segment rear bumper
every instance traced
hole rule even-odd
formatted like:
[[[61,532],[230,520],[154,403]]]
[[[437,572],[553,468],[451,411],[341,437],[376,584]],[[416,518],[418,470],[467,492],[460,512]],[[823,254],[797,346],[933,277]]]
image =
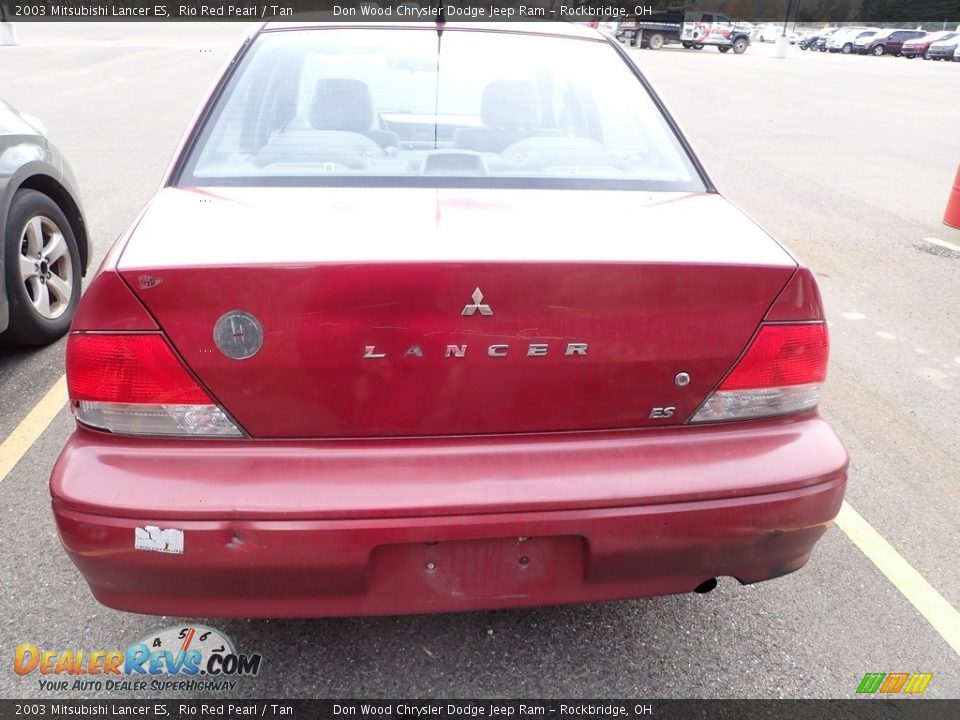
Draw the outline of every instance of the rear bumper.
[[[809,417],[790,421],[668,431],[372,443],[140,442],[78,430],[65,448],[51,479],[54,513],[62,542],[100,602],[127,611],[185,616],[296,617],[429,612],[600,601],[687,592],[713,576],[730,576],[753,583],[799,569],[840,508],[845,487],[847,457],[842,445],[822,419]],[[134,529],[148,525],[183,530],[183,554],[134,550]]]

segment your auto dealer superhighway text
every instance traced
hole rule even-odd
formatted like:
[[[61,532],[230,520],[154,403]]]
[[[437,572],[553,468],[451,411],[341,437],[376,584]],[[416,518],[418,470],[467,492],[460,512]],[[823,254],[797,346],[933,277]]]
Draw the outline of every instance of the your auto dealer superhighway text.
[[[376,704],[342,705],[334,703],[333,714],[339,716],[386,717],[406,716],[414,718],[432,716],[490,717],[520,715],[547,715],[547,707],[543,705],[529,705],[523,704],[509,705],[465,703],[461,704],[428,703],[420,704]],[[629,715],[625,705],[587,703],[567,704],[560,703],[557,715],[574,717],[617,717]],[[634,714],[648,714],[648,705],[639,705],[634,708]]]

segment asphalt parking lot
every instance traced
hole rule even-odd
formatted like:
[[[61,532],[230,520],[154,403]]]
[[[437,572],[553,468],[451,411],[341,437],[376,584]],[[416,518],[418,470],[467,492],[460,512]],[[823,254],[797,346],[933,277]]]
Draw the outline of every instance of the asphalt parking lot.
[[[739,56],[672,48],[629,51],[679,119],[719,188],[815,270],[826,302],[832,337],[831,373],[823,411],[852,452],[848,503],[888,544],[851,539],[858,527],[853,516],[827,534],[804,569],[784,578],[748,588],[724,578],[713,593],[590,606],[435,616],[295,621],[224,621],[196,619],[227,632],[241,651],[263,653],[264,671],[238,684],[237,697],[851,697],[865,672],[933,672],[926,697],[960,698],[960,368],[960,249],[960,233],[940,223],[960,154],[954,108],[960,64],[802,52],[793,47],[787,60],[774,58],[772,46],[758,45]],[[20,26],[21,46],[0,48],[0,96],[43,121],[76,170],[96,248],[93,266],[147,201],[205,89],[247,28],[239,24],[89,24]],[[50,648],[118,649],[180,619],[128,615],[99,606],[58,544],[49,507],[46,477],[73,423],[64,408],[0,481],[0,651],[0,697],[55,697],[9,670],[13,647],[23,641]],[[63,373],[63,342],[39,351],[0,350],[0,442],[11,437]],[[899,573],[890,546],[927,584]],[[639,228],[623,216],[623,239]],[[617,213],[616,208],[596,207],[584,212]]]

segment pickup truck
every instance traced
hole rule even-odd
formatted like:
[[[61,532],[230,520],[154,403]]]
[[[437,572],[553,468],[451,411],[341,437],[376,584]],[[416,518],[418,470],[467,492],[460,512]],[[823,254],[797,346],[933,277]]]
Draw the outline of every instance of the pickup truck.
[[[618,40],[632,45],[657,50],[668,44],[680,44],[684,47],[700,50],[707,45],[714,45],[723,53],[733,50],[735,54],[742,54],[750,44],[750,28],[739,25],[720,13],[688,12],[681,10],[669,10],[641,18],[637,16],[620,23],[617,33]]]

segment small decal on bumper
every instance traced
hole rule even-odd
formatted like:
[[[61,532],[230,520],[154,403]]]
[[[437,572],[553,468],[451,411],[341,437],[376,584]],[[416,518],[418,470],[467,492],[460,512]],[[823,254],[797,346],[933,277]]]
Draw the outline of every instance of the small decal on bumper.
[[[162,529],[156,526],[147,526],[135,528],[135,539],[134,546],[136,550],[142,550],[178,554],[182,554],[184,545],[184,534],[182,530],[174,528]]]

